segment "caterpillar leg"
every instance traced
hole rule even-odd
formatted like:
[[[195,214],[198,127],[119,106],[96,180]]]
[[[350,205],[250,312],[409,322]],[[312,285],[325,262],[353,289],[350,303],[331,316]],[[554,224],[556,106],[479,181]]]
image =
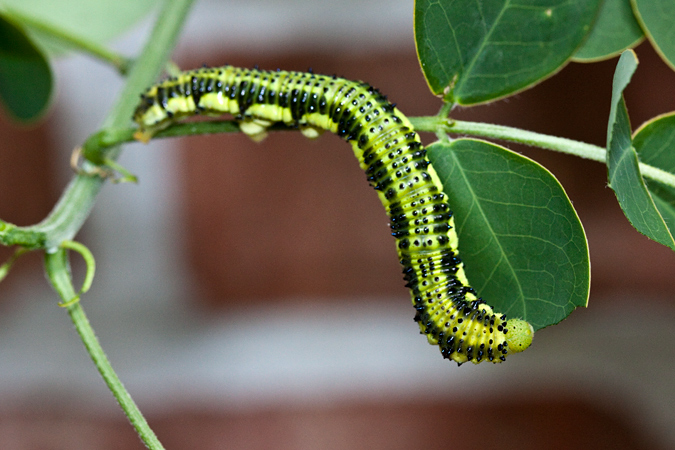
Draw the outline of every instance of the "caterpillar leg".
[[[324,130],[320,128],[310,125],[304,124],[300,124],[299,128],[302,134],[306,137],[310,139],[315,139],[322,135],[324,131]]]
[[[142,130],[140,129],[133,133],[133,138],[142,143],[147,144],[150,140],[152,137],[153,133],[148,130]]]
[[[260,142],[266,138],[268,134],[267,129],[272,123],[271,121],[262,119],[252,118],[244,118],[239,122],[240,130],[255,142]]]

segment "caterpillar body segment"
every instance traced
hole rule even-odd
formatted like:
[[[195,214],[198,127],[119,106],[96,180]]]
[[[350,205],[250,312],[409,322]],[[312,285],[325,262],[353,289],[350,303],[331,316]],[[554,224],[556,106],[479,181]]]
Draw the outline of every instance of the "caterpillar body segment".
[[[391,231],[396,240],[398,254],[416,313],[415,319],[431,344],[440,346],[442,355],[459,363],[500,362],[510,353],[523,351],[532,343],[533,328],[526,321],[496,313],[471,288],[458,255],[458,240],[453,217],[439,178],[426,156],[426,151],[408,119],[374,88],[365,83],[311,73],[247,69],[225,66],[218,68],[204,68],[185,72],[151,87],[144,93],[134,115],[134,120],[139,126],[136,138],[145,142],[156,132],[183,118],[197,114],[212,115],[231,114],[238,120],[242,131],[256,140],[264,138],[268,126],[279,122],[298,128],[308,137],[315,138],[326,129],[349,141],[369,183],[375,188],[389,216]]]

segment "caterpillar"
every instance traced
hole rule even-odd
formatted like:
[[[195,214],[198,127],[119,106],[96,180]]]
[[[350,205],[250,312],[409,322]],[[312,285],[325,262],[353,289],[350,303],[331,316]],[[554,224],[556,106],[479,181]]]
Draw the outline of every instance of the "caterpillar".
[[[145,143],[157,132],[183,118],[197,114],[212,115],[231,114],[239,123],[242,131],[258,142],[265,137],[268,127],[276,122],[296,127],[306,136],[314,139],[326,129],[350,142],[369,183],[374,187],[389,216],[391,232],[396,239],[398,255],[416,313],[414,319],[431,344],[439,346],[443,357],[461,364],[470,361],[475,364],[485,361],[502,362],[508,354],[524,351],[532,343],[533,327],[521,318],[508,319],[484,302],[470,285],[458,254],[458,239],[451,211],[439,177],[427,158],[424,146],[408,119],[377,90],[365,83],[310,72],[270,71],[223,66],[219,68],[202,68],[184,72],[150,87],[143,93],[133,117],[139,128],[134,137]]]

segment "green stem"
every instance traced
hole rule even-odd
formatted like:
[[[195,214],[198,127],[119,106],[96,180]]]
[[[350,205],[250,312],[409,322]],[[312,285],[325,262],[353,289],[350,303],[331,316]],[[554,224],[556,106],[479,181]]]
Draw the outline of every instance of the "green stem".
[[[102,349],[77,299],[77,294],[73,288],[68,267],[66,250],[59,247],[63,241],[71,240],[80,229],[89,214],[104,183],[102,177],[79,174],[73,178],[50,214],[40,223],[31,227],[17,227],[0,221],[0,243],[4,234],[16,236],[24,233],[34,241],[40,241],[47,250],[45,260],[47,275],[60,296],[86,348],[104,380],[144,442],[152,450],[164,449],[113,370]],[[155,26],[141,55],[130,71],[128,80],[118,101],[109,114],[103,128],[123,128],[128,126],[139,93],[157,77],[167,61],[176,41],[193,0],[166,0]],[[120,151],[119,145],[110,148],[100,157],[116,160]]]
[[[474,122],[458,121],[453,121],[440,116],[425,116],[421,117],[408,117],[416,131],[435,132],[440,140],[447,139],[445,133],[465,134],[509,141],[556,151],[569,154],[603,163],[606,163],[606,150],[601,147],[574,140],[547,135],[506,126]],[[202,122],[174,124],[170,127],[157,133],[153,138],[161,138],[232,132],[240,131],[236,122],[231,120],[215,120]],[[133,135],[135,128],[126,128],[122,129],[105,130],[93,135],[85,142],[84,149],[85,155],[94,154],[100,154],[102,149],[123,142],[130,142],[134,140]],[[675,175],[644,163],[638,163],[643,176],[670,186],[675,187]],[[288,130],[293,129],[281,124],[274,124],[269,130]]]
[[[115,106],[104,123],[103,127],[116,129],[128,127],[139,93],[155,80],[165,65],[174,46],[192,2],[192,0],[171,0],[165,2],[156,24],[140,56],[130,71],[127,83]],[[23,232],[44,233],[46,248],[54,248],[65,240],[72,240],[88,216],[104,183],[104,178],[81,174],[74,177],[66,188],[59,201],[50,214],[39,224],[29,227],[22,228]],[[116,160],[120,152],[120,147],[109,147],[107,154],[100,154],[101,158]]]
[[[504,140],[547,149],[569,154],[603,163],[606,163],[606,150],[598,146],[565,138],[557,137],[510,127],[506,126],[472,122],[458,121],[454,121],[445,128],[447,132],[459,134],[468,134]]]
[[[441,107],[438,113],[437,112],[437,117],[442,118],[447,118],[449,115],[451,111],[454,106],[454,103],[448,102],[444,102]]]
[[[44,233],[27,230],[7,222],[0,220],[0,244],[7,246],[19,245],[28,249],[32,249],[45,248],[46,244],[46,236]]]
[[[163,450],[164,448],[114,371],[111,364],[101,346],[79,301],[71,301],[78,296],[73,287],[69,268],[67,250],[62,247],[54,252],[45,254],[45,268],[48,278],[59,295],[85,347],[105,382],[141,438],[147,447],[152,450]]]
[[[446,119],[436,116],[428,117],[413,117],[409,118],[411,122],[417,131],[437,132],[442,129],[445,133],[465,134],[514,142],[556,151],[603,163],[606,164],[606,150],[602,147],[577,141],[500,125]],[[641,175],[669,186],[675,187],[675,175],[653,166],[643,163],[639,163]]]
[[[240,132],[239,124],[233,120],[210,120],[212,121],[192,122],[184,122],[172,124],[170,127],[160,131],[153,135],[153,139],[225,133],[231,133]],[[138,128],[121,128],[117,129],[104,129],[90,136],[85,142],[83,146],[83,151],[84,155],[87,160],[98,160],[105,149],[124,143],[137,142],[133,136]],[[295,129],[279,123],[269,127],[269,131],[286,131]]]
[[[131,60],[122,55],[118,54],[99,44],[71,33],[50,23],[41,20],[29,15],[24,14],[15,10],[6,8],[3,13],[8,19],[34,30],[48,35],[62,42],[75,50],[85,52],[105,62],[112,64],[122,74],[126,74],[131,64]]]

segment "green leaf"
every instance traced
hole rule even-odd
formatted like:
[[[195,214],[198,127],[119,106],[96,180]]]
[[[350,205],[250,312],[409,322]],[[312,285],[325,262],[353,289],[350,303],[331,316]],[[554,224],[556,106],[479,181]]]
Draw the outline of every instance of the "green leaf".
[[[0,100],[11,116],[20,121],[28,122],[37,120],[45,111],[52,92],[52,73],[47,61],[41,52],[21,29],[10,22],[0,15]]]
[[[575,53],[573,60],[583,62],[591,62],[608,59],[618,55],[624,50],[635,46],[642,41],[644,34],[634,15],[631,5],[630,0],[605,0],[601,7],[600,14],[583,46]]]
[[[451,208],[454,212],[459,239],[459,253],[470,281],[481,297],[497,311],[511,317],[521,317],[531,323],[536,330],[559,322],[569,315],[574,308],[587,305],[590,283],[590,267],[586,237],[578,217],[562,187],[552,174],[536,162],[496,145],[479,140],[462,139],[448,143],[437,143],[429,146],[429,157],[443,183]]]
[[[51,25],[86,40],[103,43],[127,30],[140,19],[146,15],[158,0],[9,0],[2,0],[3,6],[11,11],[15,11]],[[36,40],[51,52],[55,53],[70,49],[59,40],[45,33],[29,29]]]
[[[675,250],[675,241],[646,186],[639,169],[637,154],[632,144],[630,123],[623,96],[623,92],[637,67],[637,59],[633,51],[629,50],[622,54],[617,65],[614,77],[607,142],[607,157],[609,185],[615,192],[618,201],[624,213],[634,228],[648,237]]]
[[[660,169],[671,174],[675,174],[675,111],[655,118],[644,124],[635,132],[633,139],[633,145],[637,152],[641,162]],[[672,235],[675,228],[675,188],[653,180],[645,179],[647,185],[655,204]]]
[[[443,95],[446,101],[467,105],[485,102],[509,95],[533,85],[561,69],[579,47],[589,31],[600,5],[600,0],[524,0],[507,2],[490,0],[416,0],[414,21],[416,46],[420,63],[429,87],[434,94]]]
[[[672,0],[631,0],[637,18],[650,41],[665,62],[675,70],[675,35],[673,31],[675,16],[675,2]]]

